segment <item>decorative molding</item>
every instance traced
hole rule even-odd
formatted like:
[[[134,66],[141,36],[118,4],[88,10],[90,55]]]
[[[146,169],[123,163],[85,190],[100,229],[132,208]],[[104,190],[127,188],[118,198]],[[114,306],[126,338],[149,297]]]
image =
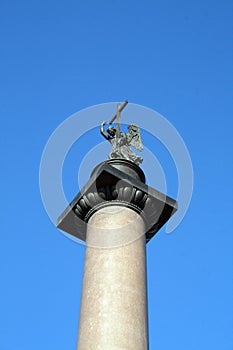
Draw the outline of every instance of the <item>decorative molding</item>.
[[[146,228],[146,240],[149,241],[177,210],[177,202],[164,194],[155,190],[144,183],[145,178],[141,169],[131,162],[124,160],[111,160],[102,163],[94,169],[89,181],[73,200],[58,219],[57,227],[68,233],[77,237],[82,240],[86,241],[86,225],[91,216],[99,209],[108,206],[116,205],[128,207],[140,214],[144,220]]]

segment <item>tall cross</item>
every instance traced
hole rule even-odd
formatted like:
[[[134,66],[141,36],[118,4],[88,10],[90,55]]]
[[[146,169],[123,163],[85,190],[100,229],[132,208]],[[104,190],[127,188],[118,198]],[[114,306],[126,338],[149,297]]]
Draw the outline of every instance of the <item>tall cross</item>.
[[[121,109],[121,105],[119,102],[117,105],[117,111],[116,126],[116,138],[119,138],[120,136],[120,121]]]
[[[109,124],[112,124],[115,120],[116,118],[116,138],[119,138],[120,136],[120,115],[122,111],[126,106],[128,104],[128,100],[124,100],[126,101],[121,105],[119,102],[117,105],[117,112],[110,121]]]

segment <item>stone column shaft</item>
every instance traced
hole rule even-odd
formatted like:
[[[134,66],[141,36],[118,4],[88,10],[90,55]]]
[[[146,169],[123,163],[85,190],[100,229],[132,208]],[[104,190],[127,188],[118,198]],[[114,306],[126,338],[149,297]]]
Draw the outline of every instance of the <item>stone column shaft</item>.
[[[145,233],[144,221],[134,210],[124,207],[112,206],[98,210],[89,220],[87,231],[87,243],[84,270],[78,341],[77,350],[144,350],[148,349],[147,312],[146,260]]]

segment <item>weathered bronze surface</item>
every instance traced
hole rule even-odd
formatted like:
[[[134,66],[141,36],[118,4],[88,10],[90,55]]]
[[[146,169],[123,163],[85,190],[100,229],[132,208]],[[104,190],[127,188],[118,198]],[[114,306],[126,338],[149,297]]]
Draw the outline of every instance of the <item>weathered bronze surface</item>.
[[[105,120],[101,125],[100,132],[111,144],[112,146],[111,152],[109,154],[109,159],[125,159],[138,164],[142,163],[143,159],[134,152],[130,147],[133,147],[142,152],[143,147],[141,135],[140,130],[138,126],[134,124],[130,124],[128,127],[128,133],[122,132],[120,129],[120,114],[124,107],[128,104],[127,100],[123,105],[118,104],[117,113],[111,120],[108,124]],[[116,127],[114,127],[110,124],[117,118]],[[107,124],[111,125],[107,129],[107,133],[105,130],[105,125]]]

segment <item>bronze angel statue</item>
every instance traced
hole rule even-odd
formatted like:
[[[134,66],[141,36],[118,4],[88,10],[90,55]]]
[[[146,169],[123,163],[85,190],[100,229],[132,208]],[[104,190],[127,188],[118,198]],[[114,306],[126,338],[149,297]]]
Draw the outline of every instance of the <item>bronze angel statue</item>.
[[[119,123],[120,112],[127,103],[125,102],[123,106],[118,106],[118,113],[112,119],[109,123],[103,122],[100,129],[101,133],[111,144],[112,148],[109,154],[109,158],[112,159],[120,158],[126,159],[133,162],[138,165],[138,164],[142,163],[143,159],[139,156],[130,148],[131,146],[135,148],[140,151],[144,150],[143,149],[142,141],[139,127],[133,123],[128,126],[128,133],[122,132],[120,130],[120,121]],[[111,125],[107,128],[107,133],[105,130],[105,124],[111,124],[117,117],[117,123],[116,128]]]

